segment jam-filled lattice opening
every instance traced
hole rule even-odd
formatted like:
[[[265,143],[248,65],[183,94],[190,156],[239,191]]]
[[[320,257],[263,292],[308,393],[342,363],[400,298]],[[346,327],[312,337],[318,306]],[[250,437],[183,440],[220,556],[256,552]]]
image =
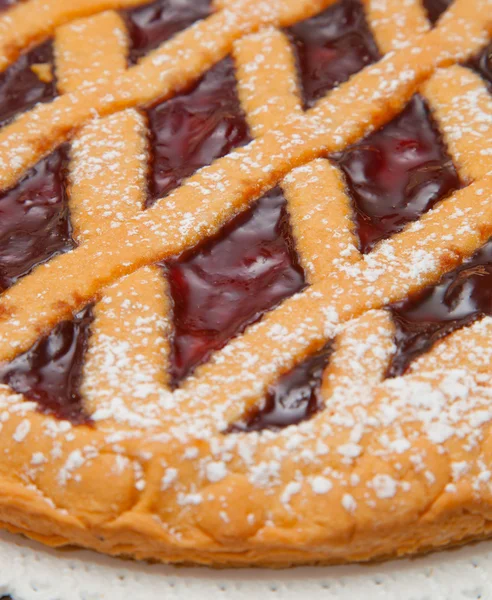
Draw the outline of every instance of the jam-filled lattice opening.
[[[468,62],[468,66],[475,70],[479,75],[481,75],[488,85],[490,90],[492,91],[492,40],[478,55],[473,58]]]
[[[140,58],[156,48],[179,32],[187,28],[197,21],[206,18],[211,12],[211,0],[157,0],[123,12],[131,42],[129,57],[130,63],[135,63]]]
[[[319,351],[308,357],[298,365],[282,376],[275,384],[271,385],[261,406],[252,410],[244,419],[236,423],[229,428],[228,433],[244,431],[260,431],[265,429],[276,430],[297,424],[310,418],[324,407],[321,391],[322,377],[332,351],[332,344],[329,343]]]
[[[362,253],[370,252],[377,242],[399,231],[408,223],[417,219],[445,197],[461,187],[460,179],[423,97],[416,95],[401,114],[377,131],[358,142],[331,157],[343,171],[354,208],[354,217]]]
[[[15,391],[22,394],[28,399],[37,403],[40,411],[77,424],[89,423],[90,419],[84,408],[80,390],[84,360],[90,334],[90,326],[93,319],[92,306],[89,305],[69,320],[62,321],[49,333],[38,341],[28,350],[7,363],[0,365],[0,382],[9,386]]]
[[[62,146],[38,162],[32,169],[28,171],[15,187],[0,194],[0,290],[5,290],[15,283],[18,279],[29,273],[34,267],[47,261],[55,255],[71,250],[75,245],[71,235],[71,228],[66,190],[66,148]]]
[[[340,0],[320,14],[296,24],[287,30],[295,48],[304,104],[306,108],[311,107],[330,90],[342,83],[369,64],[379,60],[380,54],[366,21],[363,7],[359,0]]]
[[[268,311],[305,286],[304,274],[298,260],[291,232],[285,199],[280,189],[276,187],[222,228],[218,234],[180,257],[166,262],[164,266],[168,278],[173,306],[174,333],[172,342],[171,377],[175,385],[208,357]]]
[[[20,56],[17,61],[0,74],[0,127],[10,121],[17,115],[30,109],[40,102],[48,102],[54,99],[57,94],[54,67],[53,42],[49,40]]]
[[[148,205],[169,193],[199,169],[210,164],[216,159],[251,141],[247,123],[237,95],[234,62],[228,57],[213,67],[189,90],[148,110],[149,125],[151,134],[151,159],[152,171],[149,186]]]
[[[469,325],[479,318],[492,315],[492,240],[490,240],[471,257],[454,270],[444,275],[438,283],[427,287],[405,300],[394,304],[389,309],[393,318],[396,330],[395,338],[396,350],[387,374],[391,377],[403,374],[413,360],[427,351],[439,340],[457,329]]]
[[[20,2],[20,0],[0,0],[0,12],[2,12],[14,6]]]
[[[432,24],[435,24],[444,12],[450,7],[454,0],[422,0],[427,13],[428,17]]]

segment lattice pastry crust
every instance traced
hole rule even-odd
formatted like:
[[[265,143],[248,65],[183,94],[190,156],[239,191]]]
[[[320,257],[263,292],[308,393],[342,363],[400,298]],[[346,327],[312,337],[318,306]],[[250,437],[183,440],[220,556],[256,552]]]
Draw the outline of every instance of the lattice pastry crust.
[[[492,234],[492,98],[483,79],[464,64],[488,45],[492,30],[491,0],[456,0],[432,29],[421,0],[362,0],[366,18],[381,57],[304,109],[293,50],[285,29],[329,9],[334,0],[221,0],[210,16],[181,31],[129,67],[127,24],[117,11],[144,4],[146,0],[25,0],[0,15],[0,68],[5,70],[27,49],[53,35],[58,96],[23,113],[0,129],[0,186],[6,191],[50,151],[69,140],[69,204],[76,249],[54,256],[15,283],[0,296],[0,362],[8,364],[58,324],[93,302],[93,321],[85,359],[81,395],[90,423],[76,424],[39,410],[39,404],[3,384],[0,389],[0,525],[55,546],[70,544],[139,558],[218,565],[284,565],[365,560],[417,552],[486,536],[492,532],[492,436],[491,316],[486,316],[447,335],[413,361],[402,376],[386,376],[395,350],[395,326],[386,307],[418,292],[473,255]],[[218,350],[175,389],[170,376],[173,304],[159,263],[197,245],[277,185],[283,191],[306,287],[281,303]],[[325,158],[339,153],[397,117],[417,91],[427,104],[464,185],[366,254],[360,251],[347,184],[339,166]],[[233,57],[240,101],[254,140],[197,171],[180,186],[145,210],[148,174],[148,124],[140,108],[175,97],[230,53]],[[257,431],[230,430],[262,403],[272,384],[329,342],[332,352],[319,386],[323,405],[311,418],[286,428]]]

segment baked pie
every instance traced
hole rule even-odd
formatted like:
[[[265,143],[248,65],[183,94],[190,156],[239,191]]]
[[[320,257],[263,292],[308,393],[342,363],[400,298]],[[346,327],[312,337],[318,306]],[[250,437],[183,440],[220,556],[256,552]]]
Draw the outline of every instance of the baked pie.
[[[284,565],[360,561],[425,551],[492,534],[492,0],[138,0],[3,0],[0,18],[0,382],[0,525],[53,546],[74,545],[136,558],[217,565]]]

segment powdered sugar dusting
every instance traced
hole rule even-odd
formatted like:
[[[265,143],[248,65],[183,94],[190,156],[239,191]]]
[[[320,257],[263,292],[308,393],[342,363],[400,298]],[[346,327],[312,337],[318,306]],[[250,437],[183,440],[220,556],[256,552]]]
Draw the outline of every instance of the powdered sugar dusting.
[[[93,119],[73,140],[71,178],[74,221],[81,248],[42,267],[24,281],[34,281],[36,300],[43,309],[20,323],[17,312],[9,319],[11,304],[24,289],[18,286],[3,298],[8,325],[0,324],[6,355],[77,300],[97,293],[96,317],[85,367],[83,396],[92,415],[93,431],[35,414],[36,406],[2,388],[0,395],[0,427],[19,449],[28,448],[21,475],[38,497],[50,472],[60,490],[80,483],[98,460],[109,460],[113,474],[128,487],[128,503],[120,511],[128,516],[136,505],[142,517],[151,505],[152,527],[165,532],[167,542],[190,546],[189,530],[197,523],[203,539],[227,539],[229,527],[245,528],[245,538],[259,544],[272,528],[298,530],[312,522],[308,504],[329,502],[347,528],[381,508],[414,502],[418,515],[445,494],[459,494],[460,485],[469,481],[474,494],[489,488],[490,475],[483,445],[492,416],[490,376],[490,316],[440,342],[402,377],[386,380],[385,372],[394,350],[392,322],[383,307],[434,280],[481,244],[490,221],[490,99],[482,83],[461,66],[432,73],[438,66],[462,59],[484,40],[478,18],[464,19],[460,34],[452,15],[433,33],[424,22],[409,36],[408,26],[417,3],[399,3],[391,53],[323,98],[313,110],[301,114],[298,104],[269,130],[266,117],[285,101],[276,90],[258,107],[257,83],[278,35],[271,27],[287,25],[322,7],[323,3],[233,0],[213,16],[178,35],[122,75],[115,89],[98,90],[94,81],[23,118],[0,134],[0,169],[20,173],[39,154],[38,140],[60,141],[75,112],[80,123]],[[285,177],[282,184],[302,198],[296,211],[294,194],[290,198],[299,246],[313,285],[285,301],[217,352],[176,390],[170,390],[167,368],[172,313],[163,276],[151,263],[192,246]],[[356,140],[398,111],[426,78],[422,93],[428,95],[455,159],[473,182],[367,255],[360,255],[350,227],[349,205],[338,172],[321,157]],[[151,101],[197,78],[203,69],[223,57],[233,41],[268,24],[248,41],[264,48],[244,64],[243,104],[257,102],[250,115],[259,136],[255,141],[196,173],[186,184],[143,213],[147,163],[145,121],[133,107]],[[270,384],[332,339],[335,351],[321,383],[325,409],[303,423],[277,431],[225,434],[230,424],[263,401]],[[390,0],[371,1],[374,34],[387,29]],[[337,192],[302,203],[303,193],[328,187],[338,181]],[[463,90],[447,103],[431,87],[450,88],[457,83]],[[94,273],[81,291],[77,286],[79,264]],[[291,77],[285,94],[295,100],[295,77]],[[237,489],[247,514],[238,516]],[[279,70],[292,75],[286,59]],[[58,124],[56,137],[45,120]],[[112,514],[106,519],[116,528],[119,522]],[[61,510],[49,499],[42,500],[53,510]],[[135,97],[128,91],[138,87],[141,94]]]

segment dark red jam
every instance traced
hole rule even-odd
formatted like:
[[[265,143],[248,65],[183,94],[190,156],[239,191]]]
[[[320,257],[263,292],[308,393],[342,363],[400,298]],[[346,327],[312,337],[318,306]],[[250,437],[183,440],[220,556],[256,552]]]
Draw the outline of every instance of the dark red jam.
[[[93,319],[91,305],[74,316],[72,320],[67,320],[60,323],[47,335],[36,342],[31,348],[8,363],[0,365],[0,382],[6,384],[17,392],[25,395],[28,399],[37,403],[41,412],[54,415],[59,418],[68,420],[75,424],[89,423],[89,418],[84,409],[80,392],[83,363],[88,344],[91,323]]]
[[[27,111],[39,102],[47,102],[53,100],[57,93],[54,71],[53,46],[51,40],[38,46],[26,54],[22,55],[0,75],[0,126],[4,124],[18,114]],[[48,63],[51,67],[53,77],[51,81],[42,81],[31,67],[35,65]]]
[[[482,52],[481,52],[468,63],[468,65],[475,70],[478,74],[482,76],[489,85],[489,89],[492,89],[492,41],[489,45],[484,48]]]
[[[0,195],[0,291],[7,289],[36,266],[45,262],[55,255],[72,249],[76,245],[72,239],[68,205],[65,187],[65,170],[66,156],[64,147],[60,147],[39,162],[23,176],[16,186]]]
[[[168,261],[165,267],[168,277],[173,304],[174,330],[171,375],[175,385],[190,373],[199,364],[207,360],[209,356],[283,300],[302,289],[305,285],[303,272],[299,264],[291,233],[285,200],[279,188],[275,188],[260,199],[250,208],[234,218],[215,236],[174,260]]]
[[[414,96],[403,112],[389,123],[364,139],[331,157],[343,170],[354,207],[354,212],[361,252],[368,253],[380,239],[389,237],[403,228],[408,222],[416,220],[439,201],[461,186],[460,180],[438,130],[424,101],[420,96]]]
[[[210,164],[214,160],[227,154],[235,148],[246,144],[251,140],[247,123],[237,95],[233,61],[227,57],[207,72],[203,78],[186,93],[179,95],[156,106],[148,111],[153,159],[151,180],[149,184],[148,206],[152,204],[155,200],[166,195],[181,184],[183,180],[192,175],[200,168]]]
[[[427,287],[414,296],[390,306],[396,329],[395,341],[397,349],[388,372],[389,378],[402,374],[413,360],[430,349],[435,342],[457,329],[470,324],[485,315],[492,315],[492,238],[468,260],[452,271],[443,276],[438,284]]]
[[[259,431],[265,429],[276,430],[299,423],[310,418],[323,407],[323,403],[320,392],[323,373],[332,351],[332,346],[330,342],[321,350],[308,358],[283,376],[273,385],[269,388],[264,402],[261,408],[253,410],[244,420],[233,425],[228,431],[232,432],[245,431]]]
[[[20,3],[20,0],[0,0],[0,12],[2,12],[10,8],[15,5]]]
[[[156,0],[156,1],[124,12],[132,45],[129,58],[133,64],[140,58],[179,32],[187,28],[195,22],[208,16],[211,12],[211,0]]]
[[[441,15],[447,10],[454,0],[423,0],[424,6],[427,12],[428,17],[432,24],[435,24]]]
[[[369,64],[378,60],[380,56],[377,46],[367,24],[363,7],[359,0],[341,0],[320,14],[292,26],[288,31],[293,41],[296,50],[305,107],[310,107],[331,89],[342,83]]]

